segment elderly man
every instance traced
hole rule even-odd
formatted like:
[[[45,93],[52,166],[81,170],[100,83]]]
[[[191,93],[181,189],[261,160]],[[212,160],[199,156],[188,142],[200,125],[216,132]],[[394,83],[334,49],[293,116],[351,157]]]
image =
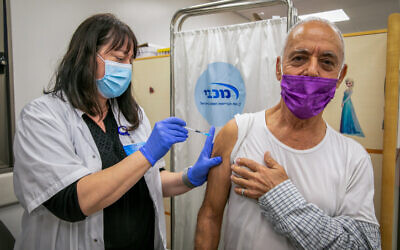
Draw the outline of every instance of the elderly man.
[[[196,237],[196,249],[216,249],[219,242],[221,226],[225,205],[228,200],[227,212],[224,221],[224,245],[226,249],[290,249],[294,248],[317,249],[370,249],[380,248],[379,224],[376,219],[373,205],[374,185],[372,164],[369,156],[361,145],[333,130],[322,118],[323,110],[333,96],[346,74],[348,66],[344,64],[344,45],[342,35],[335,25],[322,19],[310,19],[297,23],[289,32],[284,48],[282,58],[278,57],[276,64],[276,77],[281,83],[281,101],[273,108],[255,113],[239,115],[225,125],[216,138],[213,154],[223,156],[223,163],[210,171],[206,193],[198,218]]]

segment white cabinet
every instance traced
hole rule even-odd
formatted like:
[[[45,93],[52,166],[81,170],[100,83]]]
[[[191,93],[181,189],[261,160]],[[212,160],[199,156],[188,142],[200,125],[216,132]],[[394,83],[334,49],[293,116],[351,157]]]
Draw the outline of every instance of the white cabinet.
[[[150,121],[152,128],[156,122],[170,116],[170,56],[156,56],[158,57],[141,58],[134,61],[133,65],[132,82],[133,86],[132,91],[135,99],[144,110]],[[167,247],[171,249],[171,222],[171,205],[170,198],[164,198],[165,215],[166,219],[167,233]],[[166,162],[166,169],[170,170],[170,152],[164,158]]]

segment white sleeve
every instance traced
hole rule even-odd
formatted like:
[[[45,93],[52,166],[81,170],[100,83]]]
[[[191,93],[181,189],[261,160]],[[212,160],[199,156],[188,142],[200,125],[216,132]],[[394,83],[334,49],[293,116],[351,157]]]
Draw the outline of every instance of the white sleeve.
[[[90,174],[90,171],[83,165],[83,161],[76,155],[71,137],[66,124],[60,115],[51,108],[51,103],[37,102],[33,102],[24,108],[21,114],[20,119],[17,123],[14,144],[14,154],[15,158],[14,173],[14,189],[17,197],[22,206],[30,213],[48,199],[65,187],[84,176]]]
[[[230,161],[232,165],[234,163],[237,156],[237,154],[248,133],[249,128],[251,128],[254,121],[255,117],[254,113],[245,113],[243,114],[236,114],[234,117],[235,120],[238,128],[238,133],[236,142],[231,152]]]
[[[358,161],[349,163],[354,166],[348,176],[348,178],[345,195],[340,203],[340,206],[338,210],[338,214],[348,216],[354,219],[379,225],[375,215],[373,198],[374,196],[374,185],[373,168],[370,156],[363,150],[365,152],[358,152],[363,156],[357,160]]]
[[[146,136],[146,141],[150,135],[152,131],[151,125],[149,120],[146,114],[145,113],[144,109],[141,107],[139,108],[141,109],[143,116],[143,120],[142,122],[145,128]],[[158,168],[164,168],[166,165],[164,158],[162,158],[158,160],[153,167]]]

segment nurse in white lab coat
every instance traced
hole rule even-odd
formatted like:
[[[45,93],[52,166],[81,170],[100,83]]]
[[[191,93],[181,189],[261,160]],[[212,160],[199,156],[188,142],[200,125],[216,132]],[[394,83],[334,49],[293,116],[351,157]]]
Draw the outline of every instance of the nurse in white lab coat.
[[[206,181],[209,169],[222,161],[219,157],[211,158],[213,127],[197,162],[184,172],[174,173],[163,170],[164,162],[162,158],[174,143],[185,141],[188,133],[183,120],[172,117],[157,123],[152,131],[145,114],[132,97],[130,84],[132,68],[131,62],[135,57],[137,49],[136,39],[130,28],[110,14],[99,14],[86,19],[74,33],[68,49],[56,73],[54,86],[43,96],[31,102],[23,109],[17,122],[14,147],[15,160],[14,185],[16,196],[25,210],[22,221],[22,231],[16,242],[15,249],[147,249],[166,249],[166,240],[163,198],[184,193]]]

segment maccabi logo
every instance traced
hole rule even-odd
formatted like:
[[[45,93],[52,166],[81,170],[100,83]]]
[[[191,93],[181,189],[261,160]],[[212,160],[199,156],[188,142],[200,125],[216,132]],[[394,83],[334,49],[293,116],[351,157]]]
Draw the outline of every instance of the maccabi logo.
[[[208,98],[224,98],[228,99],[232,97],[236,97],[234,98],[237,99],[239,98],[239,92],[237,88],[232,85],[223,83],[210,83],[210,85],[215,85],[224,87],[226,88],[210,89],[206,89],[205,88],[204,93],[207,97]],[[232,95],[232,91],[233,93],[235,95]]]
[[[194,93],[195,101],[198,110],[210,125],[218,126],[222,126],[227,122],[234,117],[234,115],[243,111],[246,95],[244,82],[240,72],[236,67],[231,64],[223,62],[215,62],[207,65],[207,69],[201,73],[197,81]]]

